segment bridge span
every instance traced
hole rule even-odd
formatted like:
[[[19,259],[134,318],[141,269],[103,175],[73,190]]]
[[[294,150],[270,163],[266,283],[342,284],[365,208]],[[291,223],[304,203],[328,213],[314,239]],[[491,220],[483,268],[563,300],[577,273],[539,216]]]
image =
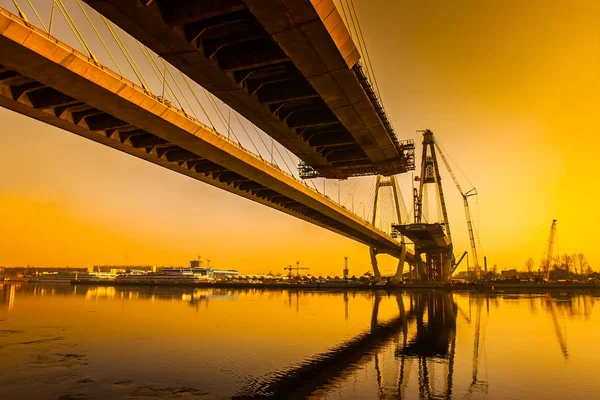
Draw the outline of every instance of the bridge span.
[[[83,0],[88,4],[223,101],[306,162],[301,171],[303,177],[323,177],[341,179],[353,176],[382,174],[388,176],[414,169],[414,142],[399,141],[385,112],[359,62],[360,55],[333,1],[326,0]]]
[[[402,258],[402,246],[390,236],[295,178],[254,154],[134,83],[5,9],[0,8],[0,106],[95,141],[304,220],[378,249],[379,252]],[[413,262],[413,255],[409,253],[406,261]]]

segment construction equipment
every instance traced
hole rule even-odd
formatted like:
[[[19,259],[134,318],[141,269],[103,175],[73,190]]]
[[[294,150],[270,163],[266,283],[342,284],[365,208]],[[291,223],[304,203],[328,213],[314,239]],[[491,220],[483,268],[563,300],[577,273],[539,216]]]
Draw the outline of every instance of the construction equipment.
[[[553,257],[553,251],[556,234],[557,220],[553,219],[551,227],[548,241],[547,250],[542,265],[542,270],[545,281],[549,279],[550,269],[552,263]]]
[[[477,190],[473,188],[466,192],[463,191],[451,167],[437,141],[434,142],[439,154],[463,199],[464,206],[468,230],[472,254],[474,261],[474,267],[477,279],[481,277],[481,269],[478,260],[477,251],[475,243],[474,234],[469,207],[468,198],[469,197],[477,195]]]
[[[423,147],[421,161],[421,175],[414,179],[419,182],[419,189],[414,191],[414,224],[392,224],[392,229],[410,239],[414,244],[415,248],[417,272],[421,281],[448,281],[452,269],[455,264],[455,257],[452,251],[453,247],[444,195],[436,153],[434,136],[431,130],[423,130]],[[424,202],[427,198],[425,190],[426,185],[434,184],[437,191],[437,198],[443,221],[439,223],[427,223],[426,208]],[[425,254],[425,260],[421,260],[421,254]]]
[[[348,261],[348,257],[346,256],[344,257],[345,263],[345,265],[343,271],[343,277],[346,281],[348,279],[349,275]]]
[[[298,262],[297,260],[296,265],[294,268],[292,265],[288,265],[290,266],[284,268],[284,270],[288,270],[289,272],[289,276],[288,274],[289,279],[292,279],[292,271],[295,270],[296,270],[296,278],[300,277],[299,276],[299,271],[302,270],[308,270],[311,268],[304,267],[300,267],[299,264],[299,260]]]
[[[450,273],[450,277],[454,273],[459,266],[462,261],[468,253],[465,251],[460,258],[456,261],[452,267]]]

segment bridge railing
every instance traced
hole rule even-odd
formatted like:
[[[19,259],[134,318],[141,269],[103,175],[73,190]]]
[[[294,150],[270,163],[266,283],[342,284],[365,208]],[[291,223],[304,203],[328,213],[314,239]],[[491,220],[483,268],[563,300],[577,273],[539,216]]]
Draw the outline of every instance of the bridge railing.
[[[276,164],[268,161],[259,154],[254,153],[243,146],[239,143],[213,129],[183,110],[175,106],[170,101],[165,101],[164,97],[156,95],[147,88],[132,81],[101,63],[91,56],[75,48],[46,31],[33,24],[7,9],[0,6],[0,13],[20,23],[56,44],[65,50],[81,58],[94,65],[98,68],[127,85],[159,102],[178,114],[191,121],[199,125],[204,129],[210,132],[261,162],[277,170],[284,175],[303,185],[308,189],[319,196],[343,208],[350,213],[364,221],[373,229],[385,236],[391,236],[354,212],[343,205],[337,203],[327,196],[312,188],[304,181],[300,180],[295,176],[283,170]]]

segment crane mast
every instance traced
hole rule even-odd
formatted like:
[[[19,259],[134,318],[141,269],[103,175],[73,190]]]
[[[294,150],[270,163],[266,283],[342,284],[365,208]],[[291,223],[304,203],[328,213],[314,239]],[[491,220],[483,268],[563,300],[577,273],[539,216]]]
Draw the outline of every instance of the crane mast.
[[[545,280],[548,280],[553,256],[553,251],[556,234],[557,220],[553,219],[552,223],[549,237],[548,242],[548,246],[546,254],[546,259],[544,260],[543,271]]]
[[[474,265],[477,277],[479,278],[481,269],[478,260],[477,251],[475,243],[474,234],[468,201],[468,197],[478,194],[474,188],[466,192],[463,191],[450,165],[441,149],[439,145],[436,140],[435,145],[441,158],[445,165],[451,177],[463,199],[468,231],[470,242],[472,255],[474,260]]]
[[[288,278],[291,280],[293,276],[292,273],[293,270],[296,270],[296,278],[299,278],[300,274],[300,270],[309,270],[310,268],[305,267],[301,267],[299,266],[300,262],[298,261],[296,261],[296,265],[294,268],[292,265],[288,265],[290,266],[284,268],[284,270],[288,270],[289,272]]]

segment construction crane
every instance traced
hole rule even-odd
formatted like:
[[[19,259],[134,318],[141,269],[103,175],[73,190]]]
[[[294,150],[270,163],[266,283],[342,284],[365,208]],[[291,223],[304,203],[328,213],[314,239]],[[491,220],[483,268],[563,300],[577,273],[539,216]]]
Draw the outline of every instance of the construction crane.
[[[292,270],[296,270],[296,276],[298,279],[299,275],[299,271],[302,270],[308,270],[311,268],[304,267],[300,267],[299,265],[299,261],[297,261],[295,267],[291,265],[288,266],[283,269],[289,271],[289,276],[288,274],[289,279],[292,279]]]
[[[549,279],[550,269],[553,257],[553,251],[556,234],[557,220],[553,219],[550,231],[545,259],[543,261],[542,270],[545,281]]]
[[[468,197],[477,195],[477,190],[473,188],[466,192],[464,192],[457,179],[451,167],[438,143],[436,139],[435,145],[447,169],[463,199],[464,206],[470,242],[472,254],[474,261],[474,266],[477,278],[480,278],[481,269],[478,261],[476,245],[475,244],[474,234],[468,202]]]

